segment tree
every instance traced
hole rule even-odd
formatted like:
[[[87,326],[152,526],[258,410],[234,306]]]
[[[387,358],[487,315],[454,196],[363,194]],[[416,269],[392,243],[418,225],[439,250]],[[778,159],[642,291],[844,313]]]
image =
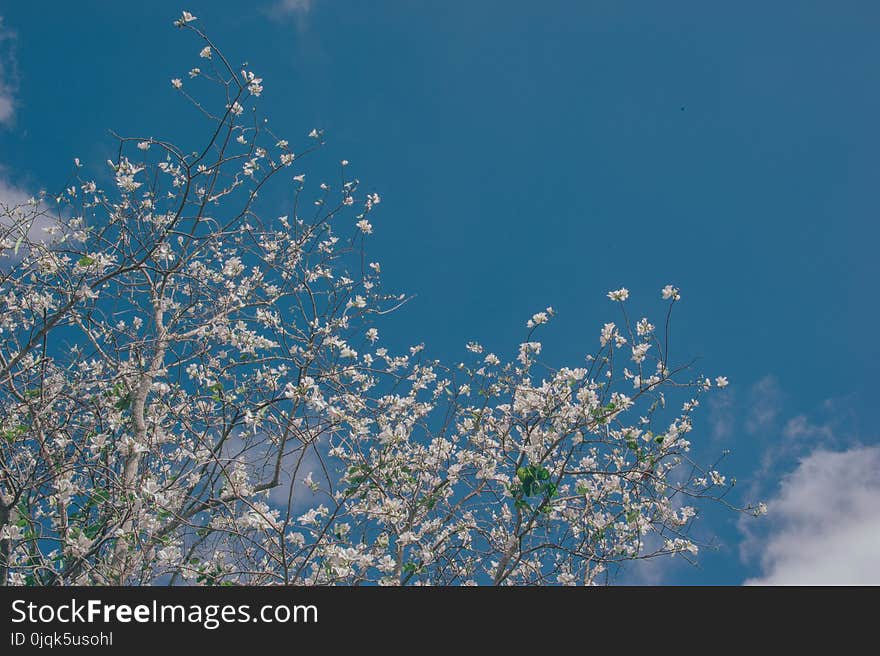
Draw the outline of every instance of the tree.
[[[578,367],[555,369],[538,364],[542,344],[533,337],[554,314],[551,307],[528,320],[526,338],[510,362],[469,343],[467,361],[449,367],[427,357],[421,344],[399,354],[380,345],[377,324],[407,298],[383,291],[379,264],[367,260],[364,247],[380,197],[351,177],[343,160],[336,183],[309,187],[298,166],[324,139],[316,129],[297,153],[255,116],[263,80],[247,69],[237,72],[187,12],[175,24],[200,39],[200,65],[188,77],[222,92],[217,108],[190,95],[179,78],[171,81],[208,124],[203,146],[193,153],[162,139],[120,137],[107,189],[77,161],[73,180],[61,195],[3,209],[0,237],[0,574],[3,584],[301,583],[478,584],[593,583],[627,560],[696,552],[691,499],[723,500],[731,485],[713,467],[702,468],[688,457],[691,416],[702,394],[727,383],[723,376],[711,381],[669,361],[669,322],[680,292],[670,285],[662,291],[668,306],[662,335],[644,318],[632,324],[626,314],[627,289],[607,294],[623,311],[621,323],[602,327],[598,351]],[[275,182],[292,185],[282,210],[268,192]],[[677,396],[687,400],[679,414],[667,410]]]

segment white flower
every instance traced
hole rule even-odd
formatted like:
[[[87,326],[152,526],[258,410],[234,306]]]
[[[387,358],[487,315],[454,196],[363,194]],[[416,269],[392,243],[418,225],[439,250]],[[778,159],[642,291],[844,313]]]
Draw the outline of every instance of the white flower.
[[[194,78],[198,76],[201,72],[200,68],[196,67],[193,67],[189,72],[189,76],[190,78]]]
[[[138,148],[145,151],[149,149],[150,147],[150,142],[146,141],[142,141],[144,142],[139,142],[137,145]]]
[[[527,321],[526,326],[531,329],[539,325],[546,324],[549,320],[548,314],[545,312],[540,312],[533,315],[531,319]]]
[[[247,141],[243,134],[240,134],[236,139],[237,142],[244,145],[247,144]]]
[[[637,322],[637,332],[639,336],[644,336],[649,334],[653,332],[655,327],[648,322],[647,318],[643,318]]]
[[[529,365],[531,360],[530,354],[540,355],[542,348],[542,344],[539,342],[525,342],[520,345],[518,357],[518,361],[527,366]]]
[[[182,82],[179,78],[175,78],[171,80],[171,84],[177,89],[181,89],[183,85]]]
[[[206,46],[200,51],[199,56],[202,58],[206,58],[210,59],[212,56],[212,50],[210,46]]]
[[[665,300],[669,300],[670,298],[676,301],[680,300],[680,296],[679,289],[674,287],[670,283],[662,289],[662,298]]]
[[[280,156],[280,160],[283,166],[287,166],[291,165],[294,159],[294,153],[282,153]]]
[[[600,334],[600,345],[604,347],[614,335],[616,330],[615,324],[612,322],[604,324],[604,325]]]
[[[188,11],[183,10],[180,22],[184,24],[197,20],[197,17],[193,15]]]
[[[235,256],[227,259],[224,263],[222,270],[223,276],[229,278],[234,277],[243,272],[245,267],[242,263],[241,258]]]
[[[296,182],[303,183],[304,181],[305,175],[303,174],[299,174],[295,176],[294,175],[293,180]]]
[[[262,79],[257,77],[251,71],[243,71],[243,76],[247,84],[249,92],[255,96],[260,96],[263,90]]]
[[[721,486],[725,484],[726,478],[717,471],[715,470],[709,472],[709,476],[711,480],[712,484]]]
[[[239,102],[235,101],[231,107],[230,110],[234,115],[238,116],[242,114],[243,112],[243,108],[241,104]]]
[[[623,301],[627,300],[629,293],[626,288],[621,288],[617,290],[610,291],[607,295],[610,300],[617,301]]]
[[[0,531],[0,539],[17,540],[21,538],[24,534],[22,530],[19,526],[11,524],[6,524]]]
[[[157,557],[160,565],[174,565],[181,557],[182,553],[179,547],[173,546],[161,548],[157,553]]]
[[[636,362],[636,363],[640,363],[644,361],[647,352],[650,347],[650,343],[642,343],[636,345],[632,347],[632,360]]]
[[[727,386],[728,386],[729,382],[726,376],[718,376],[715,380],[716,386],[719,388],[723,388]]]
[[[310,133],[307,135],[311,138],[317,138],[319,137],[319,133],[316,129],[312,129]]]
[[[363,220],[358,221],[356,225],[364,234],[372,234],[372,225],[365,219],[361,219]]]
[[[567,586],[573,586],[577,584],[577,579],[574,575],[569,572],[561,572],[557,577],[557,582],[562,585]]]

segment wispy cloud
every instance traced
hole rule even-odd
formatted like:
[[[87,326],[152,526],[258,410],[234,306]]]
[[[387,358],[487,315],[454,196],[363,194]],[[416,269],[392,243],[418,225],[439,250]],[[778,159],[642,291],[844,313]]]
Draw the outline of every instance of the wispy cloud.
[[[15,51],[15,33],[5,25],[3,17],[0,15],[0,124],[10,124],[14,116],[14,92],[17,86]],[[27,202],[31,195],[21,188],[11,183],[0,161],[0,217],[6,216],[7,220],[2,225],[10,225],[9,221],[8,212],[17,207],[23,206]]]
[[[8,162],[0,162],[0,239],[7,241],[10,237],[14,240],[25,235],[28,241],[44,241],[51,238],[47,231],[50,226],[56,226],[58,222],[45,212],[45,205],[33,204],[32,199],[39,196],[14,182],[14,176],[10,176],[7,166]],[[18,89],[18,81],[16,51],[16,33],[6,25],[2,16],[0,16],[0,125],[10,126],[15,118],[16,101],[15,94]],[[9,251],[0,257],[8,257]]]
[[[312,0],[280,0],[276,5],[276,10],[283,13],[293,14],[298,13],[308,13],[312,7]]]
[[[279,0],[271,5],[267,11],[270,17],[276,20],[285,20],[292,19],[296,21],[298,27],[302,29],[305,25],[306,19],[313,9],[314,5],[314,0]]]
[[[746,419],[746,430],[751,434],[763,433],[772,427],[780,411],[783,394],[775,376],[767,375],[754,384],[749,393],[749,407]]]
[[[0,124],[10,124],[14,118],[15,105],[14,95],[17,88],[17,71],[15,55],[15,32],[5,26],[2,15],[0,18]]]
[[[12,96],[6,93],[4,88],[0,87],[0,123],[4,123],[10,121],[13,115],[13,107]]]
[[[880,491],[880,446],[854,447],[844,451],[830,451],[820,447],[801,460],[795,470],[781,481],[778,492],[768,503],[768,532],[762,537],[749,536],[748,548],[760,558],[762,575],[749,580],[746,584],[880,584]]]
[[[723,441],[731,439],[734,435],[736,427],[736,422],[737,410],[735,406],[735,394],[733,389],[721,395],[715,395],[711,397],[708,405],[709,409],[708,418],[711,428],[711,436],[714,441]]]
[[[819,424],[813,423],[808,419],[806,415],[797,415],[787,421],[783,429],[783,436],[790,440],[803,439],[830,439],[834,436],[831,426],[827,424]]]

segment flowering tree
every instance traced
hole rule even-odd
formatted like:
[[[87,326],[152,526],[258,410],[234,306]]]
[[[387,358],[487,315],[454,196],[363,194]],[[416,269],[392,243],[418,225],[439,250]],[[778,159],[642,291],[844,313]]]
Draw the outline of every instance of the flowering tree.
[[[171,83],[201,114],[208,125],[201,148],[192,153],[156,137],[121,138],[106,190],[76,159],[75,180],[59,197],[1,209],[0,244],[0,582],[17,585],[195,583],[592,584],[622,561],[698,551],[689,535],[696,512],[693,499],[723,499],[730,486],[713,465],[703,469],[688,457],[691,416],[702,394],[727,383],[723,376],[710,380],[669,363],[669,321],[680,291],[670,285],[661,292],[669,307],[661,331],[644,318],[632,324],[625,313],[626,288],[607,294],[622,309],[622,318],[601,328],[597,351],[577,367],[554,369],[539,364],[538,330],[554,315],[551,307],[528,320],[526,337],[512,361],[468,343],[465,361],[449,367],[427,357],[421,345],[397,354],[380,345],[377,322],[407,299],[383,291],[379,264],[366,259],[364,245],[380,196],[365,192],[342,161],[335,183],[309,186],[298,166],[324,140],[317,130],[297,152],[254,116],[263,81],[248,68],[237,72],[186,12],[175,24],[199,38],[200,67],[189,71],[190,82],[220,91],[218,106],[197,100],[179,78]],[[260,198],[274,180],[291,187],[282,208]]]

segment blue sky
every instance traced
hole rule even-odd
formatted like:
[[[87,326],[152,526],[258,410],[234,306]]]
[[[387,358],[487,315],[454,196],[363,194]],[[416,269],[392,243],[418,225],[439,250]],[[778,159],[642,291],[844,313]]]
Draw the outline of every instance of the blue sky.
[[[725,470],[738,478],[738,500],[769,499],[771,515],[745,525],[727,513],[709,512],[705,526],[720,548],[701,554],[699,568],[673,563],[637,568],[628,575],[632,582],[738,584],[746,580],[880,581],[880,566],[865,556],[880,549],[880,432],[873,423],[880,342],[874,335],[880,316],[873,280],[879,280],[877,207],[880,98],[880,7],[870,2],[817,3],[598,2],[259,0],[246,4],[229,2],[1,2],[0,14],[0,196],[8,198],[63,186],[73,157],[101,162],[113,153],[109,131],[185,139],[190,121],[168,81],[194,66],[193,42],[170,25],[186,7],[233,60],[246,60],[266,81],[262,106],[280,135],[299,135],[315,127],[326,129],[328,158],[350,160],[359,177],[384,197],[372,245],[390,287],[418,295],[382,331],[393,344],[425,342],[438,357],[453,360],[471,338],[505,351],[524,339],[524,319],[551,304],[559,314],[544,336],[546,360],[575,366],[594,347],[599,326],[618,317],[604,293],[627,285],[631,307],[658,317],[660,288],[670,281],[683,290],[672,342],[681,357],[699,357],[701,369],[730,377],[729,395],[703,409],[698,447],[705,455],[732,448]]]

